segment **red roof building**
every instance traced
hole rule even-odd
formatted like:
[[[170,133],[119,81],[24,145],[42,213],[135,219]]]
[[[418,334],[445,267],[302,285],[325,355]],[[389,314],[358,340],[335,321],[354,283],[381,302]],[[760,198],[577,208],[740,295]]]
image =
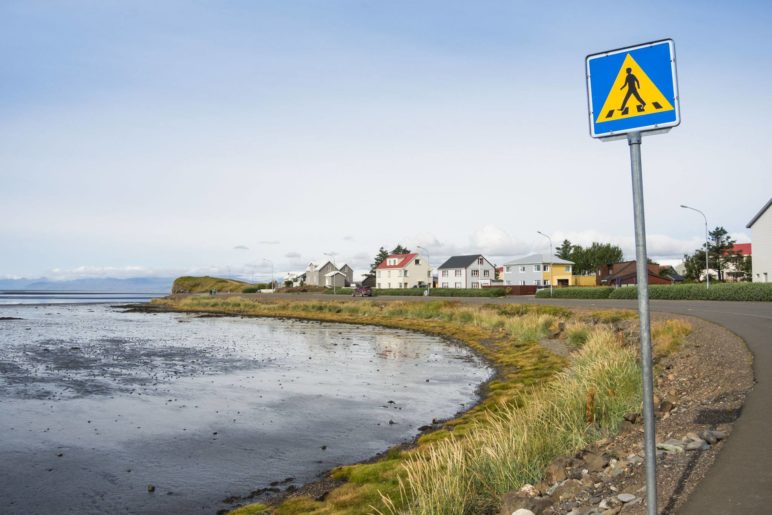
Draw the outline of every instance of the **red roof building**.
[[[413,288],[424,287],[431,284],[431,272],[427,261],[417,253],[411,253],[407,254],[393,254],[386,257],[375,269],[376,281],[376,288],[390,289],[391,288]]]
[[[740,253],[744,256],[752,256],[752,243],[735,243],[731,249],[729,249],[729,252],[734,253]]]

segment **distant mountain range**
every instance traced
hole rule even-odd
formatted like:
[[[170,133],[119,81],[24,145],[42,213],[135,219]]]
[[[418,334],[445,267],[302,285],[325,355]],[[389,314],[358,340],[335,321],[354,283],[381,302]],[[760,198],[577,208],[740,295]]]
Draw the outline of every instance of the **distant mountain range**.
[[[174,277],[137,277],[135,278],[88,278],[69,280],[51,280],[46,278],[28,279],[0,279],[0,290],[28,290],[106,292],[141,293],[170,293]]]

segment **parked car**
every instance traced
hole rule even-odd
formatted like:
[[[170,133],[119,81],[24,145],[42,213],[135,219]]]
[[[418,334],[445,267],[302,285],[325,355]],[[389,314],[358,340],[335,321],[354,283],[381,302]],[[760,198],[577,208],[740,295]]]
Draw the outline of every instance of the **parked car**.
[[[373,296],[373,293],[371,288],[367,286],[360,286],[362,287],[357,287],[352,293],[352,297],[360,296],[363,297],[367,296],[369,297]]]

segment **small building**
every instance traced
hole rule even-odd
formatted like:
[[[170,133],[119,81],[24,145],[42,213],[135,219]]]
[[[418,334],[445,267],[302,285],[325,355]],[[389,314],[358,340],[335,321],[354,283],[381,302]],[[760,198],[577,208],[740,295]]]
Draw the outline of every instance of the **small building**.
[[[728,282],[737,282],[750,279],[746,274],[744,270],[742,264],[752,257],[752,243],[736,243],[724,253],[724,258],[733,257],[729,262],[724,261],[723,271],[724,279]]]
[[[495,281],[495,266],[490,261],[480,254],[473,255],[452,256],[441,265],[438,269],[438,288],[480,288],[484,286],[490,286],[492,281]]]
[[[574,286],[573,263],[574,262],[553,256],[542,254],[533,254],[513,260],[504,264],[504,285],[517,285],[552,286]]]
[[[596,276],[596,282],[598,285],[611,286],[616,286],[637,285],[637,279],[636,260],[628,261],[604,265],[598,269]],[[649,284],[671,284],[675,281],[670,278],[660,276],[660,265],[656,263],[648,263],[648,280]]]
[[[426,287],[431,279],[431,272],[426,259],[416,253],[411,253],[407,254],[395,254],[387,256],[375,269],[376,277],[376,288],[409,288]]]
[[[346,283],[345,286],[351,286],[354,282],[353,278],[354,276],[354,272],[352,268],[347,264],[342,264],[337,270],[344,274]]]
[[[753,218],[745,227],[751,229],[751,236],[754,254],[752,260],[752,281],[765,283],[772,280],[772,208],[772,197],[765,205]]]
[[[324,277],[325,278],[324,285],[327,288],[339,288],[347,286],[347,279],[345,274],[338,270],[337,270],[326,273]]]

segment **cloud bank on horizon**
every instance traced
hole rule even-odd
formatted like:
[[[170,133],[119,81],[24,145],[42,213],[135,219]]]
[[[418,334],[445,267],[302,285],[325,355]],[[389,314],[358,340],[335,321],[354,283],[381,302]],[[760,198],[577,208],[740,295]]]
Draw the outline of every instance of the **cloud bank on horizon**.
[[[674,260],[702,245],[702,219],[678,207],[684,203],[705,210],[710,227],[723,226],[739,241],[748,241],[745,225],[770,196],[772,182],[762,153],[771,135],[772,97],[737,93],[740,84],[771,84],[772,68],[757,65],[772,58],[772,6],[762,1],[737,5],[654,2],[643,13],[635,4],[601,12],[570,2],[550,7],[501,1],[352,3],[340,1],[190,3],[179,0],[125,4],[76,0],[65,5],[12,1],[0,4],[0,128],[0,277],[125,277],[212,273],[264,278],[273,271],[299,270],[330,253],[364,271],[380,246],[427,247],[434,262],[453,254],[481,252],[499,261],[548,247],[536,230],[550,234],[556,246],[564,239],[583,245],[596,241],[618,244],[632,257],[633,231],[628,152],[624,142],[600,143],[588,137],[583,64],[586,54],[668,36],[676,40],[683,123],[669,134],[643,140],[649,254],[655,259]]]

